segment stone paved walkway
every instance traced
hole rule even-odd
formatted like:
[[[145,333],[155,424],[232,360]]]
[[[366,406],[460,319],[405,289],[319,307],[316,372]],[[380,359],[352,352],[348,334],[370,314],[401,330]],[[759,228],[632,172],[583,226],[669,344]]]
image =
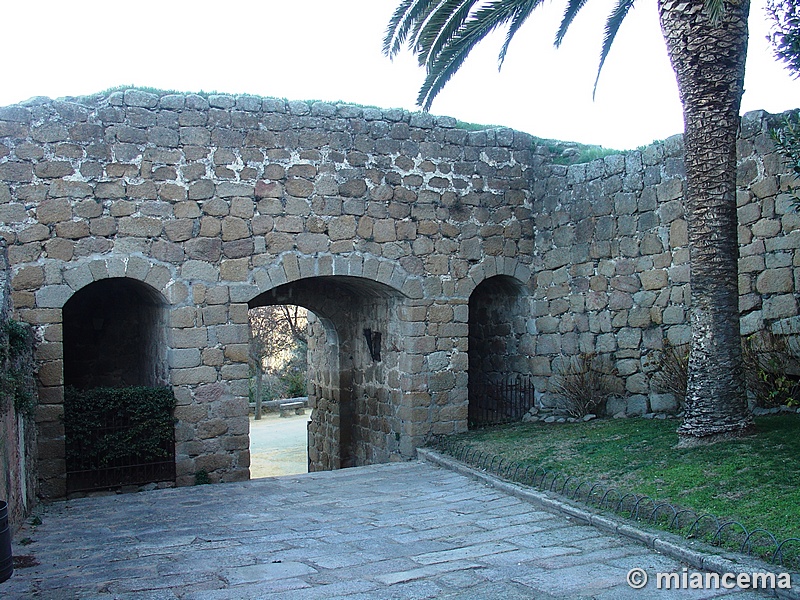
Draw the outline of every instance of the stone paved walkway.
[[[647,598],[714,598],[721,592],[656,590],[652,582],[643,591],[629,588],[625,576],[633,566],[655,571],[681,571],[682,565],[631,541],[538,509],[533,505],[461,475],[424,462],[390,464],[230,484],[201,486],[69,501],[44,507],[41,526],[20,531],[15,541],[14,555],[33,555],[40,565],[15,571],[11,579],[0,585],[0,599],[82,599],[158,600],[277,599],[399,599],[448,598],[512,600],[538,598],[642,599]],[[741,599],[761,597],[740,591],[725,597]],[[25,535],[34,541],[26,546],[18,543]]]

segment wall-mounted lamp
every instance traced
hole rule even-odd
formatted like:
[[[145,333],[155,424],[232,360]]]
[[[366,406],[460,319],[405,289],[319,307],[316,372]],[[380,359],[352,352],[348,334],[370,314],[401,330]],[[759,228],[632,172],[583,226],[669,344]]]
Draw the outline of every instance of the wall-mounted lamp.
[[[382,334],[380,332],[374,331],[366,327],[363,332],[366,339],[369,352],[372,359],[377,362],[381,361],[381,354],[380,356]]]

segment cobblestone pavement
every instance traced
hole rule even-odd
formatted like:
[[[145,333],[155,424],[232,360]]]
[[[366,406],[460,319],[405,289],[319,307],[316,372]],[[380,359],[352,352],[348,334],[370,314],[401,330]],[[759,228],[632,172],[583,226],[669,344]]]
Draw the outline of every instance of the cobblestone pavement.
[[[66,501],[42,508],[40,526],[27,526],[15,537],[14,556],[32,555],[40,564],[19,570],[0,587],[1,598],[161,600],[274,599],[397,599],[450,598],[511,600],[537,598],[714,598],[722,592],[657,590],[652,579],[644,590],[632,590],[626,583],[626,573],[635,566],[650,572],[681,572],[682,565],[631,541],[567,519],[457,473],[421,461],[389,464],[237,483],[191,487]],[[752,591],[725,595],[737,599],[758,597]]]

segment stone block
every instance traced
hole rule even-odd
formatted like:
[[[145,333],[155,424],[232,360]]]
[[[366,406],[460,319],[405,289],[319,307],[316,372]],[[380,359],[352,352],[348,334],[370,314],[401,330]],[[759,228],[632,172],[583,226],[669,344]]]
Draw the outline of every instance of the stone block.
[[[241,258],[239,259],[228,259],[221,262],[219,271],[221,280],[226,281],[247,281],[249,273],[249,258]]]
[[[658,290],[666,287],[668,282],[668,275],[666,270],[662,269],[654,269],[654,270],[641,273],[639,275],[642,285],[645,290]]]
[[[637,373],[625,379],[625,389],[632,394],[649,394],[649,385],[647,375],[643,373]],[[645,397],[645,407],[646,405],[646,395]]]
[[[187,260],[181,267],[181,276],[187,280],[198,280],[210,282],[214,282],[219,280],[219,269],[213,265],[207,262],[198,260]]]
[[[779,295],[768,298],[763,301],[763,307],[762,312],[764,319],[770,320],[791,317],[797,315],[797,305],[796,300],[793,294],[786,294],[784,295]]]
[[[202,327],[195,327],[197,328],[177,329],[172,330],[172,348],[205,348],[208,344],[208,332],[206,328]]]
[[[240,363],[247,363],[249,360],[249,344],[226,344],[224,351],[224,356],[230,361]]]
[[[230,324],[215,327],[214,330],[218,341],[222,344],[242,344],[249,343],[249,337],[250,333],[249,329],[249,325],[239,324]]]
[[[63,360],[53,360],[51,361],[46,361],[39,366],[38,377],[38,381],[40,385],[45,387],[62,386],[63,384]]]
[[[648,397],[643,394],[635,394],[628,397],[626,408],[626,414],[629,416],[640,416],[646,414],[648,412]]]
[[[307,254],[313,254],[327,251],[329,246],[330,239],[327,235],[320,233],[300,233],[296,238],[297,249],[300,253]]]
[[[73,291],[71,287],[67,285],[52,285],[40,288],[35,294],[37,306],[41,308],[61,308],[72,295]]]
[[[215,382],[217,379],[217,369],[207,366],[199,366],[191,368],[172,368],[170,373],[172,385],[192,385]]]
[[[652,412],[659,413],[675,413],[678,409],[678,402],[672,394],[650,394],[649,398],[650,408]]]
[[[45,282],[44,269],[40,266],[27,266],[21,268],[15,272],[12,281],[12,288],[15,290],[32,290],[37,289]]]
[[[72,217],[72,206],[69,200],[64,198],[58,198],[45,200],[38,205],[36,211],[37,220],[42,224],[52,224],[64,221],[69,221]],[[24,211],[24,207],[22,207],[24,216],[20,219],[9,219],[9,221],[16,220],[24,220],[27,216]],[[23,205],[11,205],[6,206],[21,206]]]
[[[186,348],[182,349],[178,348],[174,348],[169,351],[168,359],[170,367],[179,369],[196,367],[201,365],[201,359],[200,350],[196,348]]]
[[[778,294],[791,292],[793,287],[793,272],[792,268],[776,268],[774,269],[767,269],[759,274],[756,279],[756,290],[762,294]]]
[[[139,217],[124,217],[119,220],[118,228],[121,235],[127,235],[137,237],[156,237],[161,235],[164,226],[160,218],[141,216]]]

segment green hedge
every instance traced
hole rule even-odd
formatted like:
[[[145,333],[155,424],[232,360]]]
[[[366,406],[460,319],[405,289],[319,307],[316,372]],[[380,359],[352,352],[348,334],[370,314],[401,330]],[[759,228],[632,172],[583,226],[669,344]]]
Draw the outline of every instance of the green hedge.
[[[138,463],[156,462],[170,456],[165,449],[174,438],[174,418],[175,398],[170,387],[159,387],[94,388],[89,390],[79,390],[69,386],[65,391],[65,404],[64,419],[66,439],[66,457],[69,469],[82,468],[100,468],[112,465],[118,459],[134,461]]]

